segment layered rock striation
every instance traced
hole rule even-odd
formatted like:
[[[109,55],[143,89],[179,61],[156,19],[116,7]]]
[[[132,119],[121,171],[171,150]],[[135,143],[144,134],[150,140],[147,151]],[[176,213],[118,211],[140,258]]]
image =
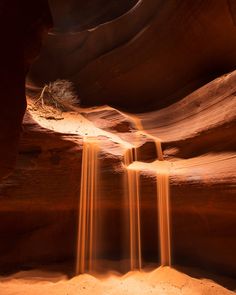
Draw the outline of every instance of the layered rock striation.
[[[78,109],[69,113],[60,113],[60,117],[47,116],[37,108],[33,102],[29,103],[29,114],[25,117],[24,128],[17,165],[12,176],[3,181],[0,186],[1,217],[1,253],[0,264],[2,270],[12,270],[18,267],[34,267],[61,262],[68,262],[72,273],[75,262],[78,209],[79,204],[83,138],[90,136],[99,143],[99,176],[98,187],[102,217],[102,228],[98,250],[100,259],[116,261],[129,258],[127,242],[124,237],[127,233],[127,203],[124,192],[124,179],[126,172],[124,165],[124,155],[128,148],[136,147],[138,156],[135,168],[140,174],[142,256],[144,266],[150,263],[159,264],[159,247],[158,243],[156,175],[161,168],[163,161],[158,162],[155,141],[158,137],[162,143],[164,161],[170,168],[171,218],[172,264],[193,266],[233,276],[236,274],[234,250],[236,246],[235,233],[235,171],[236,162],[234,137],[235,115],[235,71],[217,79],[189,95],[175,104],[155,112],[132,115],[107,106],[98,108]],[[112,268],[123,271],[128,269],[119,269],[115,263]]]

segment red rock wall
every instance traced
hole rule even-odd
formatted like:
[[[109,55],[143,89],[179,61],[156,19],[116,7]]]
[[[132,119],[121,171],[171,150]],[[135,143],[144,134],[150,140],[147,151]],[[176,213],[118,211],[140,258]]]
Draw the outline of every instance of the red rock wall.
[[[35,3],[27,0],[22,1],[12,0],[10,1],[1,1],[0,6],[0,33],[1,37],[0,58],[0,101],[1,105],[0,114],[0,178],[6,175],[10,172],[15,161],[17,146],[21,128],[21,124],[25,110],[26,105],[25,96],[25,75],[28,68],[39,52],[42,37],[51,25],[50,13],[47,5],[47,1],[43,0]]]
[[[123,0],[119,1],[113,0],[91,0],[87,1],[79,0],[71,0],[67,1],[61,0],[50,0],[51,11],[52,11],[54,22],[54,30],[61,32],[72,31],[77,31],[92,28],[102,23],[110,21],[128,11],[138,0]]]
[[[40,58],[31,71],[29,81],[35,85],[58,78],[69,78],[75,82],[83,104],[111,104],[131,110],[157,109],[167,104],[172,106],[156,112],[140,115],[144,128],[154,135],[162,139],[165,158],[170,161],[173,157],[183,158],[173,161],[171,173],[171,186],[173,257],[174,263],[199,266],[236,276],[235,246],[235,178],[234,174],[235,160],[235,115],[233,111],[235,104],[235,73],[221,78],[177,103],[172,103],[205,81],[220,73],[235,67],[236,57],[235,10],[234,1],[171,1],[142,0],[127,13],[112,21],[90,30],[69,34],[50,34]],[[79,137],[53,132],[42,128],[26,116],[18,161],[12,176],[1,181],[0,188],[0,253],[0,269],[13,271],[17,267],[38,267],[43,264],[70,261],[72,266],[75,260],[76,230],[81,163],[81,141]],[[1,80],[0,139],[0,178],[13,169],[20,127],[25,108],[24,85],[25,72],[40,48],[42,33],[50,26],[50,16],[45,2],[22,2],[12,1],[10,10],[6,0],[0,10],[1,33],[5,41],[0,49],[1,63],[0,76]],[[117,172],[114,167],[121,163],[121,156],[108,155],[109,145],[103,157],[102,179],[101,183],[105,210],[102,255],[106,258],[123,258],[122,237],[124,226],[121,208],[123,170]],[[158,260],[158,247],[155,222],[154,193],[155,178],[145,176],[142,180],[143,255],[146,261]],[[129,132],[133,130],[127,119],[121,118],[109,130],[126,133],[126,139],[130,136]],[[155,158],[153,143],[141,148],[143,161]],[[107,20],[100,11],[94,20],[89,19],[89,24]],[[95,1],[91,9],[84,7],[87,15],[96,8]],[[115,17],[123,12],[115,10],[110,16]],[[113,1],[111,1],[108,11],[113,11]],[[127,11],[132,2],[121,11]],[[114,118],[116,112],[106,118]],[[203,155],[211,152],[217,155]]]
[[[50,35],[41,57],[32,69],[29,80],[36,85],[59,78],[66,78],[72,80],[77,87],[82,103],[86,105],[108,104],[135,111],[151,110],[165,106],[179,99],[213,78],[234,69],[236,64],[236,40],[235,11],[233,1],[222,0],[216,1],[205,0],[191,1],[163,1],[141,0],[134,8],[124,15],[90,31],[85,31],[71,35]]]
[[[27,114],[24,121],[24,132],[21,139],[18,159],[14,170],[11,176],[6,179],[1,181],[0,186],[1,203],[0,208],[0,241],[0,266],[1,272],[12,271],[26,267],[37,267],[57,262],[71,261],[75,256],[76,240],[77,214],[79,193],[81,162],[81,148],[80,139],[52,132],[42,128],[33,121]]]

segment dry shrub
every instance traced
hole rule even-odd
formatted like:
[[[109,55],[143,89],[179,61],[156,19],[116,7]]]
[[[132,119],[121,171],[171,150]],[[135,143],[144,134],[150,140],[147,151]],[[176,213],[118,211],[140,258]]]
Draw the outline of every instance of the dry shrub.
[[[41,101],[42,106],[47,105],[53,106],[63,111],[70,110],[75,106],[79,104],[79,100],[73,86],[73,83],[67,80],[59,80],[59,79],[55,81],[45,85],[36,103],[37,103]]]

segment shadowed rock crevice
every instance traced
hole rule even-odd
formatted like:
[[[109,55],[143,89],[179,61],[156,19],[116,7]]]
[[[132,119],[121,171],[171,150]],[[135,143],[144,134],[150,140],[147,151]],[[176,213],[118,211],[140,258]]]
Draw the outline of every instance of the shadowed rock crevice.
[[[229,9],[232,17],[232,20],[235,26],[236,26],[236,5],[235,1],[231,0],[228,0]]]
[[[128,0],[117,1],[113,0],[109,1],[105,0],[79,1],[70,0],[65,2],[61,0],[60,1],[50,0],[49,2],[51,7],[54,23],[54,30],[61,32],[68,32],[81,31],[87,29],[91,29],[101,24],[105,23],[114,19],[120,16],[125,13],[133,7],[139,0]]]

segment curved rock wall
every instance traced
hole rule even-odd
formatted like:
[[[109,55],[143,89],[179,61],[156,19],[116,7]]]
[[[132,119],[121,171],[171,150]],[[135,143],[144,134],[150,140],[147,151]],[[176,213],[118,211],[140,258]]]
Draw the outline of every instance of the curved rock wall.
[[[86,29],[92,28],[98,25],[112,20],[118,17],[123,14],[131,8],[138,0],[123,0],[119,1],[113,0],[91,0],[87,1],[79,0],[71,0],[67,1],[59,0],[50,0],[50,4],[53,16],[54,24],[54,30],[61,32],[65,32],[67,31],[71,32]]]
[[[74,77],[76,75],[93,60],[97,60],[101,56],[124,44],[137,35],[148,22],[160,5],[159,1],[145,0],[147,1],[140,0],[130,11],[119,17],[107,23],[103,23],[93,29],[69,33],[60,33],[53,32],[49,34],[47,41],[43,49],[40,57],[35,63],[30,72],[28,79],[28,84],[38,85],[42,85],[43,82],[53,81],[59,78],[65,78],[75,82]]]
[[[143,260],[159,262],[156,221],[155,196],[155,179],[158,163],[153,136],[162,139],[165,160],[171,163],[170,175],[173,254],[173,263],[192,265],[235,276],[236,272],[235,249],[235,156],[235,94],[236,76],[235,72],[220,78],[182,99],[182,95],[192,90],[217,74],[235,67],[236,58],[235,9],[233,1],[167,1],[140,0],[127,2],[126,6],[112,14],[115,2],[111,1],[107,8],[112,17],[119,17],[94,28],[76,32],[54,32],[50,34],[41,56],[30,72],[29,86],[40,85],[46,81],[64,77],[76,83],[83,104],[112,104],[132,111],[149,109],[153,112],[139,114],[134,121],[131,116],[109,107],[79,111],[103,132],[98,137],[102,143],[101,192],[103,196],[102,205],[105,210],[103,240],[101,257],[120,260],[124,256],[121,239],[125,225],[121,215],[123,193],[122,188],[124,174],[122,142],[134,142],[140,135],[137,131],[137,118],[141,121],[143,127],[151,136],[141,136],[138,152],[141,170],[142,198],[141,206],[143,246]],[[21,140],[19,157],[12,175],[0,182],[0,222],[1,252],[0,261],[1,271],[12,271],[16,268],[33,267],[58,262],[69,261],[72,269],[75,258],[76,232],[81,163],[82,141],[80,114],[73,114],[73,129],[65,116],[64,121],[43,118],[38,114],[36,123],[28,114],[25,118],[23,136]],[[37,7],[26,1],[23,10],[1,10],[1,32],[6,41],[1,48],[1,91],[2,107],[0,111],[0,178],[12,169],[25,106],[24,91],[24,76],[29,64],[38,51],[42,33],[49,27],[50,19],[45,1]],[[94,20],[89,19],[90,25],[107,20],[104,14],[99,11]],[[99,1],[92,1],[93,5],[91,9],[82,3],[86,12],[93,11]],[[29,17],[23,23],[21,17],[30,11]],[[25,27],[16,27],[19,20]],[[47,128],[41,128],[38,124],[46,124]],[[6,22],[12,18],[14,23]],[[10,53],[11,59],[5,59]],[[168,105],[160,110],[155,109]]]
[[[236,27],[234,23],[235,12],[233,2],[225,0],[213,1],[200,0],[192,2],[186,1],[161,1],[141,0],[128,12],[119,18],[106,23],[91,30],[78,33],[62,35],[58,34],[51,34],[40,58],[31,71],[29,79],[33,84],[40,85],[45,82],[54,80],[58,78],[64,78],[74,81],[83,105],[109,104],[133,111],[151,110],[168,105],[196,89],[201,85],[226,72],[233,70],[236,64]]]

